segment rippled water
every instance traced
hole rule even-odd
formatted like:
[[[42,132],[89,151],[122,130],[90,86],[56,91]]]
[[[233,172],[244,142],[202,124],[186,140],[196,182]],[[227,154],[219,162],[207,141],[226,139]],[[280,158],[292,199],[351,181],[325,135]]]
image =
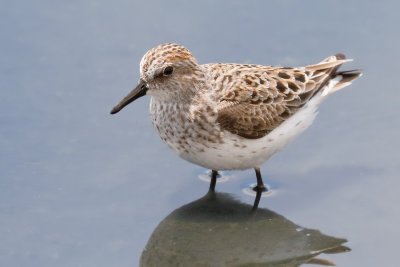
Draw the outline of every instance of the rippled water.
[[[333,262],[339,266],[397,266],[398,241],[400,237],[399,186],[399,92],[397,81],[399,34],[398,2],[390,1],[373,2],[277,1],[226,2],[208,1],[188,2],[154,1],[150,3],[97,1],[7,1],[0,11],[1,42],[0,81],[0,266],[137,266],[142,258],[142,265],[187,266],[195,263],[211,266],[264,263],[294,266],[310,261],[319,265]],[[298,66],[315,63],[334,53],[343,52],[355,60],[347,68],[362,68],[365,75],[348,88],[331,96],[322,105],[315,123],[283,151],[271,158],[260,170],[271,191],[261,197],[258,210],[251,213],[255,195],[247,188],[256,181],[253,170],[225,172],[215,195],[207,194],[206,170],[179,159],[160,141],[151,124],[148,111],[149,97],[142,98],[113,117],[108,112],[137,82],[140,58],[150,48],[163,42],[178,42],[190,49],[200,63],[219,62],[243,62],[259,64]]]

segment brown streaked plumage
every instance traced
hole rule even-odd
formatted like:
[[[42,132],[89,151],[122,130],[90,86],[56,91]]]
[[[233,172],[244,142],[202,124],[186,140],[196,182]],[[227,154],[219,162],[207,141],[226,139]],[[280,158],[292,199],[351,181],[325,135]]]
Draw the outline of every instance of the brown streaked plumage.
[[[222,128],[243,137],[253,139],[263,137],[273,130],[292,115],[300,108],[330,80],[335,77],[337,68],[346,61],[344,55],[340,54],[327,59],[322,63],[301,68],[266,67],[257,65],[243,65],[235,64],[233,68],[221,75],[216,76],[215,82],[220,81],[220,85],[218,99],[219,103],[217,107],[218,113],[217,121]],[[221,68],[226,69],[227,64],[213,64],[212,69],[213,73],[221,73]],[[355,78],[358,77],[358,73],[351,73],[346,76]],[[223,82],[227,79],[228,83]]]
[[[143,94],[151,94],[150,110],[153,123],[163,141],[181,157],[191,162],[214,170],[212,177],[215,186],[216,171],[228,169],[240,169],[255,168],[257,176],[257,188],[262,190],[263,186],[259,167],[262,163],[310,126],[316,114],[317,106],[330,94],[348,85],[362,74],[355,71],[337,71],[343,63],[350,61],[342,53],[332,56],[317,64],[295,68],[242,64],[227,64],[217,63],[200,65],[187,49],[177,44],[163,44],[148,51],[140,61],[140,84],[112,110],[112,115]]]

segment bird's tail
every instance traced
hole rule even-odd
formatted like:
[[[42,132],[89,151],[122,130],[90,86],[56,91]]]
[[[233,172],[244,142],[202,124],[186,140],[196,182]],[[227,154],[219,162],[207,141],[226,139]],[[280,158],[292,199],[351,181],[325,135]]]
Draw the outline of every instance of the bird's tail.
[[[319,91],[324,88],[323,95],[327,95],[335,92],[349,85],[356,79],[362,76],[362,73],[358,70],[354,70],[338,71],[339,67],[344,63],[352,61],[352,59],[346,59],[344,54],[339,53],[333,56],[329,57],[317,64],[308,66],[304,68],[312,73],[311,79],[320,84],[317,89],[314,93],[314,95]],[[326,87],[324,86],[329,85]]]
[[[362,74],[359,69],[354,69],[356,70],[350,70],[337,72],[335,73],[335,77],[341,78],[339,80],[328,93],[329,94],[333,93],[349,85],[356,79],[362,76]]]

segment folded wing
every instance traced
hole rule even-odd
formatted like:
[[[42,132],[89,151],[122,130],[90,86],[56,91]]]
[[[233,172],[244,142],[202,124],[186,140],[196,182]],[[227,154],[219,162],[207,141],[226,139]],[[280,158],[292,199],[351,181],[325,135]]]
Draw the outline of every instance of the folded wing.
[[[223,129],[243,137],[251,139],[255,139],[260,138],[266,135],[299,110],[331,80],[335,78],[335,84],[328,93],[336,91],[350,84],[355,79],[362,74],[352,71],[336,72],[340,65],[350,60],[346,60],[344,54],[338,54],[328,58],[317,64],[299,68],[287,68],[252,65],[232,65],[229,72],[224,73],[221,81],[227,81],[226,83],[222,82],[217,109],[217,121]],[[217,71],[217,67],[213,69]]]

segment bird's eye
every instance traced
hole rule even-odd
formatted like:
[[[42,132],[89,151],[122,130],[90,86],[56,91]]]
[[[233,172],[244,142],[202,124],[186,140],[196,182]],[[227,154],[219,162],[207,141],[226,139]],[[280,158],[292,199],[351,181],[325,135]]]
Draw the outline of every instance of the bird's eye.
[[[173,72],[173,68],[172,66],[168,66],[164,69],[163,74],[164,76],[168,76],[172,74]]]

